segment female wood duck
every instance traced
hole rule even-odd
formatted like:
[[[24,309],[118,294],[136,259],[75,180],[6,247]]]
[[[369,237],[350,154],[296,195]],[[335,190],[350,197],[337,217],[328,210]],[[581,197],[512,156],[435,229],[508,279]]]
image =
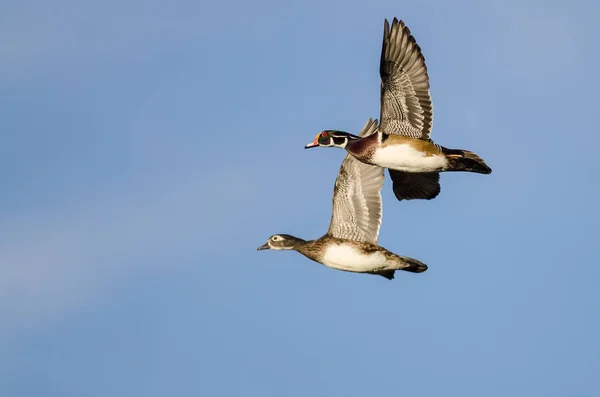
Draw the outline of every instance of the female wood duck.
[[[382,202],[380,192],[384,178],[384,168],[368,165],[360,162],[348,154],[342,164],[334,186],[332,218],[328,232],[320,239],[307,241],[287,234],[278,234],[271,236],[267,242],[257,249],[288,250],[295,250],[312,260],[338,270],[379,275],[391,280],[396,270],[403,270],[416,273],[427,271],[427,266],[418,260],[397,255],[378,245],[377,241],[382,215]],[[360,136],[366,136],[375,132],[377,128],[377,120],[369,120],[362,129]]]
[[[383,43],[380,63],[381,89],[381,122],[377,132],[369,136],[361,137],[342,131],[326,130],[317,135],[312,143],[308,144],[306,148],[322,146],[343,148],[361,162],[388,168],[393,184],[393,190],[398,200],[423,199],[433,199],[440,193],[439,173],[446,171],[463,171],[488,174],[492,171],[480,157],[474,153],[466,150],[450,149],[435,144],[429,137],[432,126],[432,106],[429,89],[429,79],[424,58],[416,41],[404,23],[394,18],[390,29],[387,18],[384,23]]]

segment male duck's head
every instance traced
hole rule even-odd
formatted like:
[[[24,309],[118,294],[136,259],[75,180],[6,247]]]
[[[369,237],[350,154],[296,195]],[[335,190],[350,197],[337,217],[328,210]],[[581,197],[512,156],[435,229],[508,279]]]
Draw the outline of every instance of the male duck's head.
[[[321,146],[324,147],[335,147],[346,148],[349,141],[356,140],[360,139],[360,137],[343,131],[333,130],[325,130],[320,133],[315,137],[313,142],[305,146],[305,149]]]
[[[290,235],[284,234],[277,234],[270,237],[268,241],[263,245],[257,248],[257,250],[263,250],[267,249],[276,250],[291,250],[295,248],[297,244],[305,241]]]

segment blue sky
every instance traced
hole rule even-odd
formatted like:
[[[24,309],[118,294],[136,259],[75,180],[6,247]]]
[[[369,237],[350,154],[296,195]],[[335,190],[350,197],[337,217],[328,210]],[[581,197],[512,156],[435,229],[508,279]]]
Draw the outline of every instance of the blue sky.
[[[600,101],[598,4],[591,1],[406,1],[321,1],[156,2],[4,1],[0,6],[0,176],[0,386],[1,396],[241,396],[351,396],[380,395],[595,396],[599,395],[600,347],[598,239],[598,128],[595,116]],[[474,150],[495,170],[490,176],[462,173],[442,175],[442,193],[434,201],[395,202],[388,178],[383,188],[384,216],[379,243],[398,254],[416,257],[430,266],[425,274],[398,274],[395,280],[330,270],[291,252],[256,252],[272,233],[290,233],[307,239],[321,236],[329,225],[333,184],[345,152],[331,149],[305,151],[302,147],[324,128],[357,131],[369,117],[379,117],[379,55],[383,18],[404,18],[423,49],[429,70],[435,116],[432,137],[444,146]]]

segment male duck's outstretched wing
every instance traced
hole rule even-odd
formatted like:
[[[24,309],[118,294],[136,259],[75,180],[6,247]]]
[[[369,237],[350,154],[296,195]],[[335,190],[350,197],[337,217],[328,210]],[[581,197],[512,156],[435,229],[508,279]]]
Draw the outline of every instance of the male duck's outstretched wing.
[[[429,140],[433,118],[433,113],[429,87],[429,80],[426,64],[420,48],[407,26],[403,22],[394,18],[391,29],[387,20],[385,20],[380,66],[381,86],[381,123],[379,127],[382,132],[389,134],[401,135],[425,140]],[[393,183],[393,190],[398,200],[423,199],[433,199],[440,193],[439,173],[435,172],[427,173],[411,173],[394,170],[388,170]]]
[[[334,188],[332,217],[328,233],[334,237],[377,244],[378,235],[382,216],[382,203],[380,191],[382,187],[384,178],[384,169],[380,167],[362,163],[351,155],[347,154],[341,166]],[[370,135],[377,130],[377,120],[368,120],[359,135],[362,137]]]
[[[381,99],[380,130],[385,133],[401,135],[428,140],[432,126],[433,116],[428,73],[424,57],[418,44],[403,21],[394,18],[391,29],[387,20],[385,20],[380,66],[381,86]]]

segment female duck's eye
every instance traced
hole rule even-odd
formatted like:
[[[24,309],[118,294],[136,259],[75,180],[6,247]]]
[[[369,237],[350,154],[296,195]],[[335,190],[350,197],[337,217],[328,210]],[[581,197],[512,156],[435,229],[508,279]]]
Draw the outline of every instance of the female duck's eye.
[[[276,237],[275,235],[272,239],[273,241],[277,241],[278,239],[277,235]]]

